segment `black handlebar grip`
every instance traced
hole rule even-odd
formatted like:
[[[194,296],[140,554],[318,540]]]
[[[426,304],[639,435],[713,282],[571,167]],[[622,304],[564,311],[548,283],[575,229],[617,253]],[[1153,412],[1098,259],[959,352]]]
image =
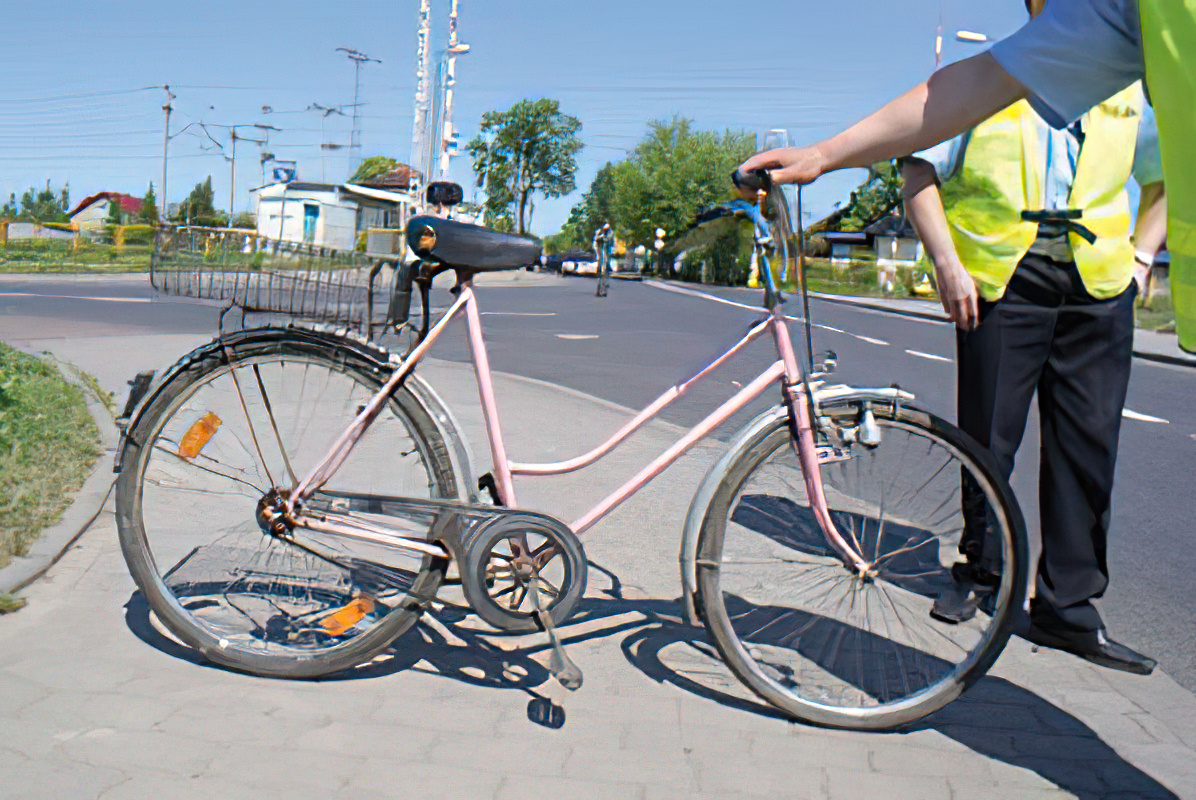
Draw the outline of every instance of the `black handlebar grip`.
[[[732,182],[736,187],[757,190],[762,190],[769,191],[772,187],[772,182],[767,171],[761,168],[747,172],[739,170],[735,170],[732,175]]]

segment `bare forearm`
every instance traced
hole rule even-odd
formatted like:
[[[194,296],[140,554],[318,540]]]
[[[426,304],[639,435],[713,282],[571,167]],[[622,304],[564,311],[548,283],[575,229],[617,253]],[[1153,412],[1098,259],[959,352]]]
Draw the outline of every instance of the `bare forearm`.
[[[1167,201],[1162,181],[1142,186],[1134,237],[1134,249],[1153,254],[1159,250],[1166,236]]]
[[[986,53],[947,66],[933,75],[930,80],[911,89],[847,130],[815,146],[823,158],[822,172],[851,167],[865,167],[875,162],[895,158],[924,149],[965,131],[1025,95],[1026,89]]]
[[[948,264],[954,265],[960,263],[952,240],[934,173],[933,167],[924,161],[912,158],[907,160],[903,168],[904,189],[903,196],[907,216],[917,232],[932,262],[938,270]]]

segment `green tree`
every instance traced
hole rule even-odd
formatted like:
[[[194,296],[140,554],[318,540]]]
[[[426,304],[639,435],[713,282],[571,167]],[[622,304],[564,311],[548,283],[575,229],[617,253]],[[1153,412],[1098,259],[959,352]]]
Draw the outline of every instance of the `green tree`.
[[[150,182],[137,216],[139,220],[148,223],[156,223],[159,217],[159,213],[156,204],[156,197],[152,182]]]
[[[48,180],[44,189],[38,190],[31,188],[24,193],[21,198],[21,208],[17,218],[27,221],[40,222],[67,222],[67,207],[63,204],[68,199],[65,192],[61,195],[55,193],[50,187]]]
[[[730,131],[719,132],[695,130],[691,119],[676,117],[650,122],[646,136],[624,161],[602,167],[579,204],[575,205],[554,244],[562,249],[589,247],[595,229],[608,220],[629,250],[641,245],[653,252],[656,228],[664,228],[667,242],[689,228],[699,212],[734,196],[729,177],[734,168],[755,150],[755,137],[749,133]],[[704,260],[713,262],[716,281],[737,282],[748,254],[739,231],[732,231],[705,249],[710,251],[694,262],[699,264]]]
[[[487,195],[485,214],[486,224],[511,224],[518,234],[525,234],[529,228],[534,195],[539,194],[547,198],[558,197],[575,190],[576,156],[583,146],[577,135],[582,125],[577,118],[560,112],[559,101],[542,98],[535,100],[522,99],[505,111],[490,111],[483,115],[479,134],[468,145],[479,187],[483,187]]]
[[[347,182],[351,184],[363,183],[378,177],[399,167],[400,163],[396,159],[381,155],[373,155],[362,160]]]
[[[617,220],[616,230],[629,246],[642,244],[651,249],[657,227],[664,228],[670,238],[690,226],[698,212],[731,198],[734,193],[729,179],[732,171],[756,149],[754,134],[727,130],[722,133],[695,130],[690,119],[675,117],[668,121],[658,120],[650,123],[647,135],[614,174],[615,192],[613,211]]]
[[[15,219],[19,211],[15,193],[10,193],[10,197],[7,203],[0,210],[0,219],[10,220]]]
[[[123,224],[124,215],[121,206],[121,197],[118,195],[109,199],[108,215],[105,221],[105,225],[118,226]]]
[[[559,236],[552,239],[557,252],[572,249],[589,249],[595,231],[605,223],[610,221],[614,227],[615,176],[616,166],[608,161],[597,173],[588,190],[584,193],[580,202],[572,208]]]
[[[864,182],[851,193],[848,203],[841,211],[838,222],[839,230],[848,231],[859,231],[886,215],[901,202],[901,179],[900,172],[892,162],[879,162],[870,166],[868,175]]]
[[[219,223],[218,213],[214,206],[214,196],[210,174],[204,182],[198,183],[183,202],[179,205],[176,219],[180,221],[188,221],[192,224],[213,226]]]

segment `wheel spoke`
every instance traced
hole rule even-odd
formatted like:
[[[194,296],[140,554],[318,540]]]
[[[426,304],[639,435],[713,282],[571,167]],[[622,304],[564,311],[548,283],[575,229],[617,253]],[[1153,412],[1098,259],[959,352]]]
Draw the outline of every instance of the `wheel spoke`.
[[[875,573],[859,575],[843,568],[841,561],[822,555],[830,550],[811,511],[800,466],[783,422],[734,461],[723,478],[735,491],[718,493],[707,514],[698,548],[698,564],[717,568],[699,570],[699,589],[709,629],[722,655],[755,692],[789,713],[817,723],[851,727],[887,727],[916,719],[955,697],[966,678],[964,666],[989,661],[980,654],[1002,647],[1007,636],[1004,620],[981,613],[955,625],[940,622],[934,614],[939,598],[954,586],[950,571],[965,531],[961,480],[972,480],[995,509],[1006,495],[978,468],[967,441],[943,421],[923,422],[925,415],[901,414],[897,420],[877,415],[884,434],[876,447],[855,446],[850,457],[822,466],[823,490],[836,524],[857,550],[870,555]],[[1006,565],[1021,546],[1020,533],[1004,524],[1013,515],[999,510],[991,533]],[[995,607],[1007,613],[1011,597],[1007,580]]]

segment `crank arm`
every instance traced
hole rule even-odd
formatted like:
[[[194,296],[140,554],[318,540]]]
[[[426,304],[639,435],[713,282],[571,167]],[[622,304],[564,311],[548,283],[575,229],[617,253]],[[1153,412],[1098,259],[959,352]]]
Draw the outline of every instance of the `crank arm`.
[[[534,607],[534,613],[548,636],[552,650],[549,667],[550,672],[566,689],[574,691],[580,688],[583,682],[583,675],[581,670],[566,654],[558,636],[550,614],[540,606],[539,578],[534,576],[531,579],[531,591]]]

